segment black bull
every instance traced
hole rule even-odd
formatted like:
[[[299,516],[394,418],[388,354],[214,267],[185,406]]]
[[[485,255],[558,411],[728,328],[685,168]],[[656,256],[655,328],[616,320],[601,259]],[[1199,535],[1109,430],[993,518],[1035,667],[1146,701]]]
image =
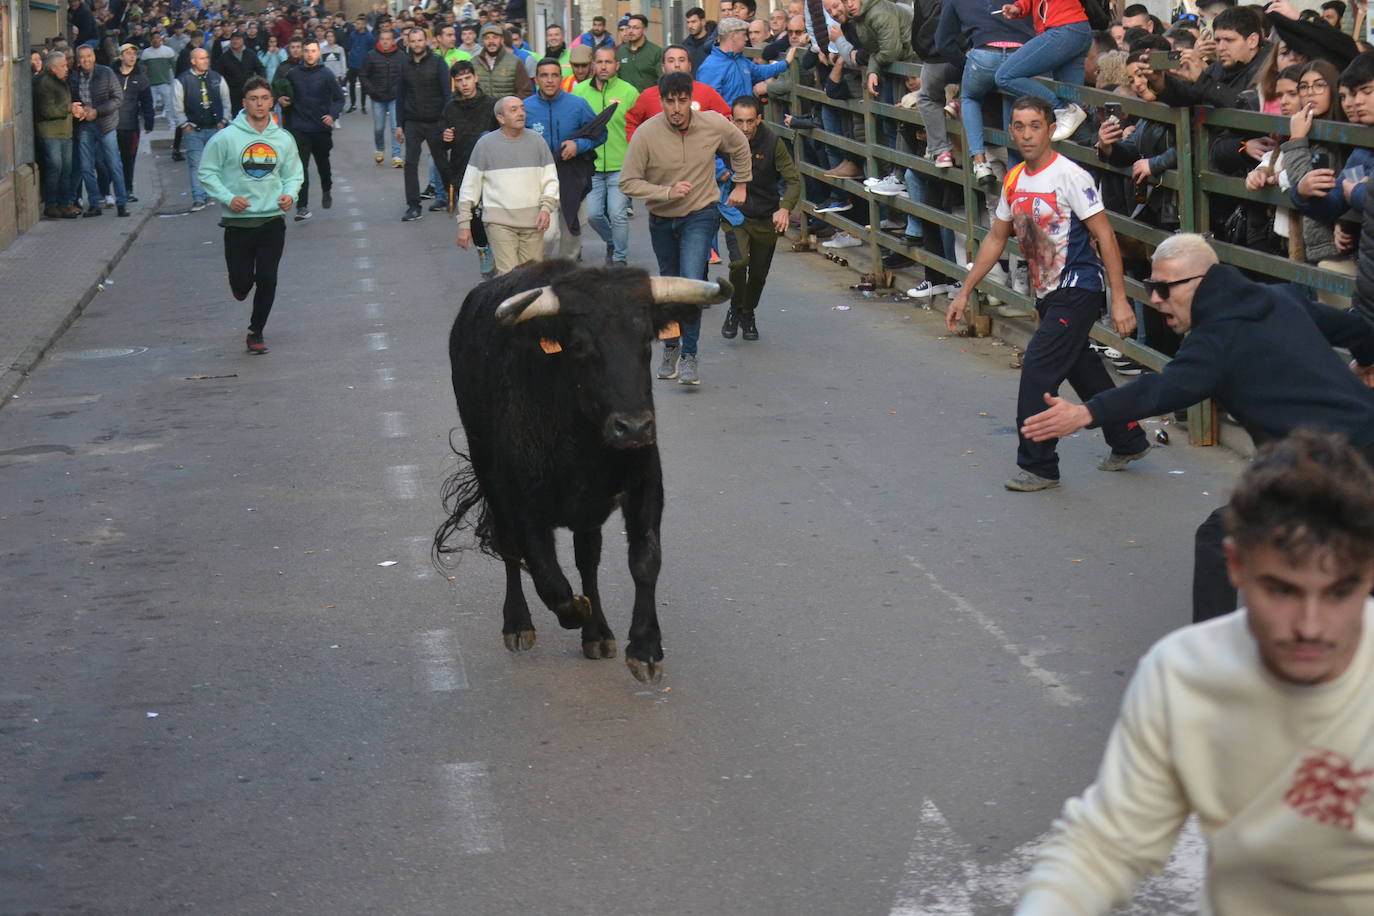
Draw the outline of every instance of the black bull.
[[[603,614],[597,581],[604,523],[617,506],[623,512],[635,597],[625,661],[638,681],[660,681],[663,655],[654,594],[661,561],[659,533],[663,504],[662,473],[656,439],[650,363],[654,338],[683,322],[699,319],[702,305],[730,299],[728,283],[650,276],[643,269],[583,269],[566,260],[530,263],[470,291],[449,334],[452,381],[468,451],[444,486],[443,499],[449,517],[434,536],[439,553],[455,549],[447,542],[463,529],[471,529],[481,550],[504,561],[506,572],[503,635],[508,650],[531,649],[536,635],[522,588],[521,566],[529,571],[539,597],[566,629],[580,628],[584,655],[593,659],[615,657],[617,641]],[[583,594],[575,594],[556,557],[554,530],[570,528]]]

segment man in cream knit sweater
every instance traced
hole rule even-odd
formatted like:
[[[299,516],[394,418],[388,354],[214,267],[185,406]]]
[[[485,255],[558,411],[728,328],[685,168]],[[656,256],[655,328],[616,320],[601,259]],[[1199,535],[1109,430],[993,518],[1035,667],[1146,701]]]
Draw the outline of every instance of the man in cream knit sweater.
[[[559,207],[559,187],[555,164],[547,144],[538,134],[525,130],[526,112],[522,100],[508,95],[495,102],[495,114],[500,129],[483,135],[475,144],[461,183],[457,209],[458,234],[456,244],[465,251],[472,243],[471,225],[473,208],[480,202],[497,274],[503,274],[528,261],[537,261],[543,258],[543,237],[550,225],[551,216]]]
[[[1017,916],[1103,914],[1128,898],[1136,882],[1163,864],[1189,814],[1195,812],[1208,842],[1207,880],[1200,912],[1220,916],[1374,914],[1374,718],[1374,477],[1367,464],[1338,436],[1300,430],[1270,446],[1242,477],[1225,511],[1227,568],[1244,601],[1243,609],[1165,636],[1145,657],[1129,686],[1096,781],[1081,797],[1069,800],[1024,889]]]

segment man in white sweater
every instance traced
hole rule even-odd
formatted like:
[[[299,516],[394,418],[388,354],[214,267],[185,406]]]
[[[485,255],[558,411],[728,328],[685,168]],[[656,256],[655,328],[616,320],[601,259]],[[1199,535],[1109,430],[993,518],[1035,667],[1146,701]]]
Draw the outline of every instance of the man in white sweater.
[[[456,244],[465,251],[472,243],[471,225],[473,209],[480,202],[482,219],[490,244],[497,274],[503,274],[528,261],[543,259],[543,237],[559,204],[559,186],[555,164],[547,143],[536,133],[525,130],[526,112],[522,100],[508,95],[495,103],[495,114],[500,129],[484,134],[475,144],[458,192],[457,219],[459,228]]]
[[[1128,899],[1136,883],[1164,863],[1189,813],[1196,813],[1209,845],[1207,882],[1200,912],[1220,916],[1374,914],[1374,719],[1374,485],[1374,472],[1340,438],[1301,430],[1270,447],[1243,475],[1225,511],[1228,570],[1244,601],[1242,610],[1165,636],[1143,659],[1128,689],[1096,781],[1081,797],[1069,800],[1024,889],[1017,916],[1103,914]]]

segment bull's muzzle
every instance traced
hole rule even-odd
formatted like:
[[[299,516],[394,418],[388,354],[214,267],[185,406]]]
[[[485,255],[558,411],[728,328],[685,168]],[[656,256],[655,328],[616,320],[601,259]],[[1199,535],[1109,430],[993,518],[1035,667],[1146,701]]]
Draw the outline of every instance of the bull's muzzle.
[[[606,420],[603,430],[603,436],[606,443],[614,448],[638,448],[654,444],[657,436],[653,411],[646,411],[638,414],[613,413]]]

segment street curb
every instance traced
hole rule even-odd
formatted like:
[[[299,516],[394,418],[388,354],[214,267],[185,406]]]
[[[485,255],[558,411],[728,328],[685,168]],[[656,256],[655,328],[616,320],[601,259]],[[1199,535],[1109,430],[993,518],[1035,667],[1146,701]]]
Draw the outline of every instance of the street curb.
[[[13,397],[27,380],[31,372],[71,325],[78,319],[86,307],[96,296],[104,283],[140,235],[147,222],[157,215],[163,204],[166,192],[160,175],[160,164],[154,159],[152,172],[157,175],[158,191],[156,201],[147,206],[124,241],[104,265],[99,276],[60,320],[46,337],[35,338],[13,363],[0,372],[0,409],[11,402]]]

